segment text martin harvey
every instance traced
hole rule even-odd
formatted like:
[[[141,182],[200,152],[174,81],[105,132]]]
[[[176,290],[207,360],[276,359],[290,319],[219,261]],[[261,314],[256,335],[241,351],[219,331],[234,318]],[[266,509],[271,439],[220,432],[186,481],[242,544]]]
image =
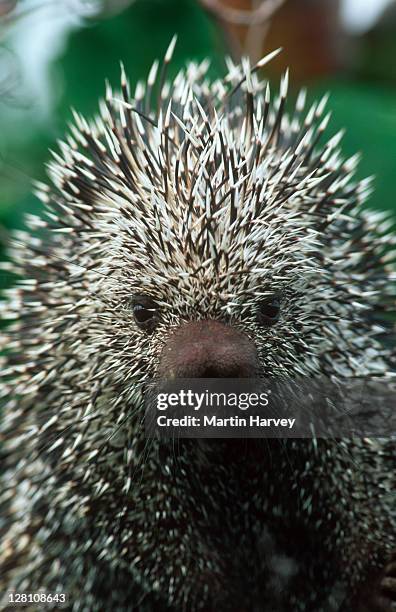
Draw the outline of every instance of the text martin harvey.
[[[201,425],[204,427],[286,427],[290,429],[294,426],[296,419],[286,418],[263,418],[251,415],[249,419],[237,416],[233,416],[225,418],[221,418],[216,416],[204,416],[203,418],[189,415],[178,418],[171,418],[161,414],[157,419],[157,425],[161,427],[201,427]]]

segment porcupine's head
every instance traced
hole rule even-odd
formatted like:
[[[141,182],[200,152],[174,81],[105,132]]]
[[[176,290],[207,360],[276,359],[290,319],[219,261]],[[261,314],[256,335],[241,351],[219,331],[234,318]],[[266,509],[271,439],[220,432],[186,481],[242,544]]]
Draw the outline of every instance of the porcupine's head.
[[[76,359],[82,380],[92,380],[91,390],[110,380],[122,397],[133,395],[135,384],[155,375],[186,377],[246,377],[270,374],[365,373],[373,366],[378,374],[385,368],[376,336],[379,330],[369,317],[389,283],[383,268],[386,239],[373,235],[372,228],[380,217],[361,213],[358,221],[352,217],[369,190],[369,181],[353,182],[357,156],[343,160],[338,147],[341,133],[328,140],[323,135],[330,115],[323,116],[327,98],[304,111],[305,96],[302,92],[290,114],[285,112],[288,76],[283,77],[279,94],[272,102],[268,84],[259,79],[257,72],[276,52],[254,67],[230,65],[226,79],[211,83],[207,78],[207,63],[191,65],[171,83],[156,78],[156,62],[145,85],[139,84],[133,97],[124,74],[119,96],[108,87],[99,118],[89,123],[76,114],[70,135],[49,167],[53,188],[40,185],[39,192],[50,209],[52,237],[47,235],[16,254],[24,263],[24,274],[33,277],[34,304],[26,315],[44,322],[34,329],[40,343],[29,348],[33,361],[45,358],[51,366],[72,372],[73,362],[60,364],[58,357],[62,352]],[[173,42],[164,60],[164,68],[172,56]],[[32,218],[33,227],[44,224]],[[152,93],[156,82],[159,94]]]

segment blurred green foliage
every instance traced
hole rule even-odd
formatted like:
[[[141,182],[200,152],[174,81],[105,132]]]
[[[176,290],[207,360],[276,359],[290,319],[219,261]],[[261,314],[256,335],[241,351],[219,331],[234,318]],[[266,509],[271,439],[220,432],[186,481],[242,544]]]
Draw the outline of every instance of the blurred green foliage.
[[[96,24],[78,32],[71,36],[66,54],[58,61],[58,67],[63,73],[66,85],[65,92],[59,112],[66,118],[69,114],[69,108],[71,104],[82,112],[88,114],[96,110],[98,98],[103,95],[105,77],[114,85],[119,84],[120,72],[120,61],[122,61],[132,83],[145,79],[154,60],[163,56],[175,32],[179,35],[172,62],[171,69],[174,73],[181,68],[187,59],[202,59],[208,56],[220,58],[223,50],[216,28],[194,0],[151,0],[135,2],[128,10],[114,18]],[[217,61],[217,69],[222,65]]]
[[[374,188],[375,190],[369,202],[370,206],[383,210],[392,210],[396,220],[396,200],[394,194],[394,179],[396,168],[396,90],[377,83],[366,82],[362,80],[350,80],[345,77],[337,80],[326,81],[319,84],[314,88],[312,93],[320,94],[327,90],[331,93],[328,105],[333,112],[331,127],[346,129],[342,147],[346,155],[352,155],[359,151],[362,155],[358,173],[359,177],[375,175]]]

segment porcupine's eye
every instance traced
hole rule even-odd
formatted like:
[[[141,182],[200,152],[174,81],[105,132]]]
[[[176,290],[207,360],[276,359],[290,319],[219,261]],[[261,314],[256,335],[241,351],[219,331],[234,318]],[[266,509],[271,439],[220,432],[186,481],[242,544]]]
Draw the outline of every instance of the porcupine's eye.
[[[133,312],[136,323],[142,329],[149,331],[153,331],[158,319],[158,305],[148,296],[141,295],[133,297],[132,306]]]
[[[278,321],[280,314],[280,301],[278,297],[273,297],[260,303],[257,313],[258,322],[262,324],[268,326],[272,325]]]

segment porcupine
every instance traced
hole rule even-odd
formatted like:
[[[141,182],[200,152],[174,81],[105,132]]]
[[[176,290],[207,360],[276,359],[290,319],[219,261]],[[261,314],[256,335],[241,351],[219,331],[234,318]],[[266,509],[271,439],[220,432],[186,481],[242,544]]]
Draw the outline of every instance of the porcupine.
[[[159,73],[156,61],[147,80],[132,96],[124,70],[118,95],[108,85],[99,116],[89,123],[75,112],[72,130],[49,166],[52,187],[38,184],[37,193],[48,209],[46,219],[28,216],[29,232],[16,233],[12,267],[22,278],[3,303],[4,318],[12,320],[3,340],[1,397],[3,402],[0,589],[68,592],[71,610],[186,610],[247,611],[392,610],[396,599],[394,487],[395,446],[388,441],[366,439],[261,441],[242,446],[240,440],[214,441],[180,440],[177,450],[145,437],[141,418],[143,385],[158,375],[190,378],[271,376],[391,376],[391,325],[379,324],[374,314],[393,307],[392,244],[384,217],[361,207],[371,189],[369,180],[353,179],[358,157],[342,158],[339,133],[322,143],[330,116],[325,114],[326,97],[306,110],[305,91],[301,91],[291,112],[285,110],[289,73],[282,78],[279,95],[272,101],[269,85],[257,73],[277,52],[253,66],[227,60],[228,74],[223,80],[208,80],[208,62],[191,63],[170,82],[166,74],[175,44],[172,40]]]

